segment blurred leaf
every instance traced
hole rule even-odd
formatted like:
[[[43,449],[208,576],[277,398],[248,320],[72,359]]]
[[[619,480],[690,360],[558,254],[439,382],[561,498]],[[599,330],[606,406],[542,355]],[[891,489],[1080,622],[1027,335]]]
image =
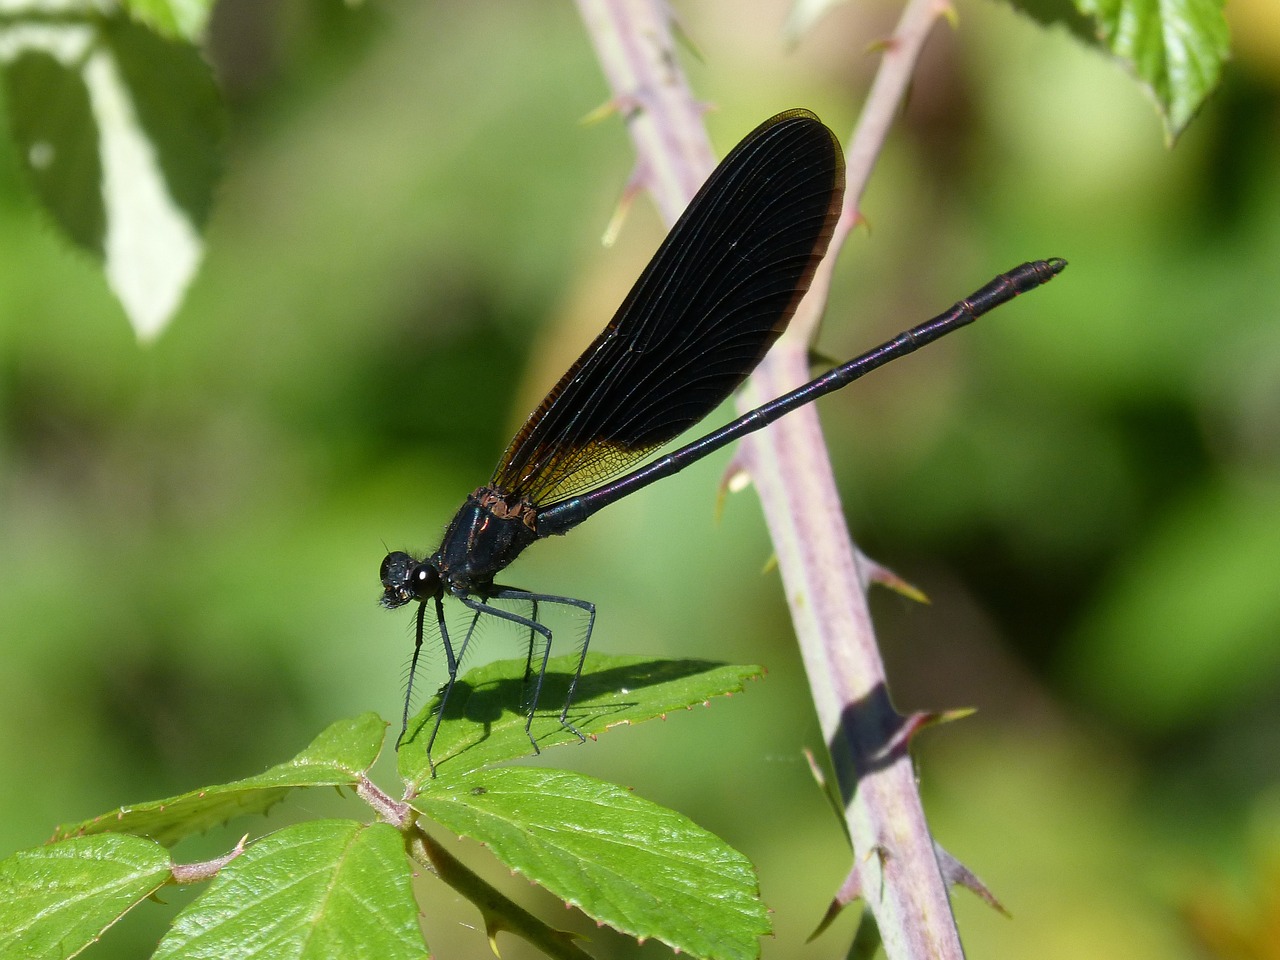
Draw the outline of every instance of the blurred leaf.
[[[1150,730],[1190,721],[1274,677],[1280,658],[1273,627],[1280,618],[1280,596],[1275,587],[1275,571],[1280,570],[1280,489],[1258,491],[1226,487],[1184,504],[1149,541],[1136,550],[1126,570],[1115,577],[1111,592],[1082,631],[1081,641],[1073,650],[1072,665],[1079,683],[1128,721]]]
[[[1081,12],[1095,18],[1101,43],[1130,69],[1152,94],[1163,117],[1167,142],[1173,144],[1220,81],[1223,66],[1229,55],[1229,36],[1221,0],[1075,0]]]
[[[447,783],[412,802],[415,808],[454,832],[486,844],[501,861],[596,920],[639,939],[657,938],[679,952],[721,960],[749,960],[760,955],[759,938],[772,930],[767,912],[759,897],[757,879],[749,860],[681,815],[635,796],[627,789],[572,772],[515,767],[481,772]]]
[[[153,957],[168,958],[234,960],[238,958],[316,958],[376,958],[382,960],[428,957],[418,924],[418,908],[413,896],[410,871],[400,832],[385,824],[364,825],[348,820],[321,820],[288,827],[256,843],[219,873],[206,892],[179,915]]]
[[[791,44],[798,43],[805,33],[831,8],[846,0],[793,0],[783,31],[786,41]]]
[[[14,140],[41,201],[70,239],[103,261],[107,280],[141,339],[158,335],[176,310],[203,254],[200,232],[207,220],[220,167],[219,151],[224,121],[222,103],[208,66],[190,44],[166,40],[123,16],[105,19],[87,14],[84,19],[53,22],[13,17],[0,30],[0,59]]]
[[[708,661],[609,656],[589,654],[570,709],[570,720],[584,736],[593,736],[618,724],[640,722],[741,690],[745,681],[760,674],[760,667],[728,665]],[[456,777],[488,765],[530,755],[533,749],[525,730],[528,687],[525,681],[525,659],[493,662],[460,676],[449,698],[432,753],[437,775]],[[558,719],[579,660],[575,654],[550,659],[532,732],[540,747],[579,741]],[[432,777],[425,750],[439,703],[439,694],[410,722],[409,733],[398,754],[399,772],[408,783],[418,786]]]
[[[165,850],[153,842],[135,837],[113,835],[73,839],[16,854],[0,862],[0,960],[40,957],[71,957],[81,952],[132,907],[155,892],[170,878],[171,862]]]
[[[206,26],[212,4],[211,0],[124,0],[124,5],[133,17],[165,36],[193,41],[197,40]]]
[[[167,846],[188,835],[205,831],[236,816],[265,812],[294,788],[305,787],[355,786],[361,774],[372,765],[380,750],[386,725],[376,714],[370,713],[332,724],[295,758],[271,768],[261,775],[115,811],[78,824],[60,826],[55,832],[54,839],[111,832],[147,836]]]
[[[79,71],[67,68],[48,52],[30,48],[6,64],[3,74],[12,132],[40,200],[75,243],[100,255],[103,249],[106,213],[100,190],[102,171],[98,133],[87,88]]]

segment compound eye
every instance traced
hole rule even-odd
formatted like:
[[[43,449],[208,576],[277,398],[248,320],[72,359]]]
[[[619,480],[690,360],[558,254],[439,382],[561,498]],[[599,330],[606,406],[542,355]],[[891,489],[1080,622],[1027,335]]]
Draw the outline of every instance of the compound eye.
[[[380,569],[380,579],[384,586],[403,585],[407,583],[412,575],[412,569],[415,565],[415,561],[407,554],[401,551],[396,551],[388,554],[382,562]]]

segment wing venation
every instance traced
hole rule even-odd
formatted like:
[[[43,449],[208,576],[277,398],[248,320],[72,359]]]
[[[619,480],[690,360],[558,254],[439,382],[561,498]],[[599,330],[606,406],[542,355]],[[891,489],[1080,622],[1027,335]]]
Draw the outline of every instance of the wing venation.
[[[741,141],[705,183],[658,250],[606,328],[556,384],[511,442],[492,477],[490,486],[542,506],[599,485],[632,466],[706,416],[743,382],[787,325],[830,240],[843,194],[843,159],[835,136],[809,111],[794,110],[772,117]]]

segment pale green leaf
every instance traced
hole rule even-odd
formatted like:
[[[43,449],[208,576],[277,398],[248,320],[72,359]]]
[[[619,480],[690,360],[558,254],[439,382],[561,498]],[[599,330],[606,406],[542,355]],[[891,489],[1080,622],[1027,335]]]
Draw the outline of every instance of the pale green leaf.
[[[263,813],[293,789],[303,787],[356,786],[362,773],[372,765],[382,747],[386,724],[376,714],[369,713],[332,724],[296,757],[256,776],[226,784],[212,786],[175,797],[122,808],[78,824],[59,826],[54,838],[110,832],[137,834],[168,844],[220,824],[236,816]]]

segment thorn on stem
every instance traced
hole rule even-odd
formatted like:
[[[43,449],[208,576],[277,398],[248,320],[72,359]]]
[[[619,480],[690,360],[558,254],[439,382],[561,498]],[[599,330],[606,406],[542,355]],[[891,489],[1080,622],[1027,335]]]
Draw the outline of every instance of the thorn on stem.
[[[939,866],[945,882],[950,885],[961,886],[968,889],[993,908],[1005,916],[1010,917],[1010,913],[983,882],[967,867],[935,841],[934,846]]]

